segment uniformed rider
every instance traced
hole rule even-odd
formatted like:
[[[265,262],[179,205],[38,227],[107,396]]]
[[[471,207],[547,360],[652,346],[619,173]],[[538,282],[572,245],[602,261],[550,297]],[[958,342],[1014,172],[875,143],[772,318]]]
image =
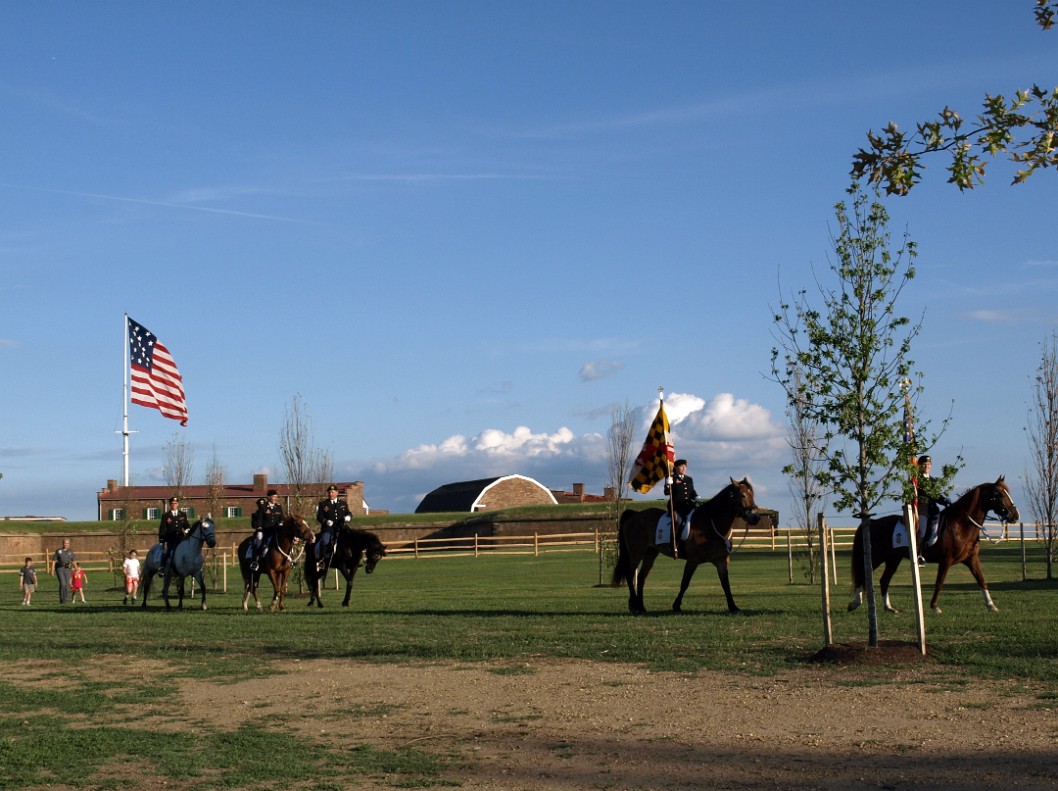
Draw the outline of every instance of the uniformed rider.
[[[692,477],[686,474],[687,464],[686,459],[677,459],[674,464],[673,475],[666,482],[664,493],[670,497],[672,512],[675,513],[678,524],[673,528],[679,528],[688,514],[697,506],[697,496]]]
[[[251,570],[257,571],[260,563],[268,549],[278,527],[284,519],[284,512],[281,504],[278,500],[278,492],[274,489],[269,489],[266,496],[257,500],[257,509],[251,519],[253,530]]]
[[[171,559],[172,551],[190,531],[190,526],[186,514],[180,510],[178,497],[174,496],[169,500],[169,508],[162,516],[158,531],[158,538],[162,545],[162,556],[160,569],[164,570]]]
[[[930,455],[921,455],[918,460],[919,478],[918,482],[919,496],[919,510],[923,527],[918,559],[920,566],[925,564],[924,554],[926,549],[934,544],[938,537],[938,530],[941,511],[941,506],[947,507],[951,504],[949,498],[940,491],[937,483],[931,476],[932,463]]]
[[[351,514],[345,500],[338,497],[338,487],[333,484],[328,487],[328,498],[320,501],[317,508],[316,519],[320,526],[320,533],[315,545],[315,556],[317,560],[317,568],[320,572],[329,565],[335,546],[339,529],[351,521]]]

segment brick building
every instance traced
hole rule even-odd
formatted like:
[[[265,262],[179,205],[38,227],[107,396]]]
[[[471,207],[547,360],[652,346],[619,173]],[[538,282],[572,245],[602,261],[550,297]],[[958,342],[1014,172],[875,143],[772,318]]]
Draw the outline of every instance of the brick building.
[[[292,487],[287,484],[269,484],[267,474],[254,474],[252,484],[225,484],[215,487],[204,485],[184,486],[179,494],[182,508],[191,520],[211,512],[215,518],[231,518],[251,515],[256,508],[256,501],[271,488],[277,490],[286,512],[290,512],[293,499]],[[102,521],[123,521],[127,519],[160,519],[170,497],[176,494],[171,486],[119,486],[117,480],[108,480],[106,487],[97,493],[97,520]],[[346,499],[353,515],[365,515],[369,512],[363,496],[363,482],[338,482],[340,496]],[[319,492],[310,492],[310,498],[321,499],[326,496],[325,485],[321,485]]]

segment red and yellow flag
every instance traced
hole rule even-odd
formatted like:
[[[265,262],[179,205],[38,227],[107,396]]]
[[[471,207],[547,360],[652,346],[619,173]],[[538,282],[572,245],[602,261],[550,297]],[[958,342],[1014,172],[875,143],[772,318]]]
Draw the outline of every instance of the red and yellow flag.
[[[669,431],[669,422],[664,410],[664,402],[662,401],[656,416],[649,430],[643,446],[634,463],[629,486],[639,493],[647,493],[660,481],[670,475],[675,455]]]

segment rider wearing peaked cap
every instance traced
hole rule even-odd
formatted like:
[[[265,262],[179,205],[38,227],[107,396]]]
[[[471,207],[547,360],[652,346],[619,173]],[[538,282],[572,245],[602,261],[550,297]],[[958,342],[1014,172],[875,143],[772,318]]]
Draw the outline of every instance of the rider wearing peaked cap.
[[[930,547],[937,541],[939,523],[941,512],[941,506],[947,507],[951,504],[949,499],[939,489],[938,485],[931,476],[932,462],[930,455],[923,455],[918,458],[919,478],[919,511],[924,528],[918,558],[919,565],[925,565],[924,555],[926,548]]]
[[[274,489],[268,489],[266,496],[257,500],[257,509],[251,518],[252,527],[254,531],[252,544],[253,556],[250,569],[257,572],[261,560],[266,552],[277,527],[281,524],[284,517],[283,505],[278,502],[278,492]]]
[[[171,557],[172,551],[176,546],[190,531],[190,526],[186,514],[179,509],[179,499],[174,495],[169,501],[169,508],[163,513],[158,530],[158,538],[162,545],[162,558],[160,568],[164,570]]]
[[[328,497],[318,503],[316,519],[320,526],[320,533],[315,546],[315,556],[317,560],[317,568],[321,571],[328,566],[336,543],[339,530],[351,520],[351,513],[345,500],[338,497],[338,486],[332,483],[328,488]]]

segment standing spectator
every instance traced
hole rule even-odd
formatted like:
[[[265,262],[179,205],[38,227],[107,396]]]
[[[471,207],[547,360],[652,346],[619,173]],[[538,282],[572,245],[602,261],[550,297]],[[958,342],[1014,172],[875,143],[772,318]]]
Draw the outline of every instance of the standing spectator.
[[[81,602],[86,604],[86,601],[83,590],[87,580],[86,573],[75,560],[72,565],[71,574],[71,586],[72,600],[76,600],[79,594]]]
[[[135,604],[138,590],[138,586],[140,574],[140,562],[137,556],[136,550],[132,548],[123,564],[122,569],[124,576],[126,594],[122,602],[127,604],[131,596],[132,604]]]
[[[63,539],[62,547],[54,552],[53,565],[53,572],[58,580],[60,603],[64,604],[72,601],[71,586],[72,565],[76,559],[76,555],[70,548],[70,539]]]
[[[37,586],[37,578],[36,571],[33,567],[33,562],[31,557],[26,557],[24,565],[19,572],[19,586],[23,593],[23,605],[28,607],[31,603],[31,597]]]

